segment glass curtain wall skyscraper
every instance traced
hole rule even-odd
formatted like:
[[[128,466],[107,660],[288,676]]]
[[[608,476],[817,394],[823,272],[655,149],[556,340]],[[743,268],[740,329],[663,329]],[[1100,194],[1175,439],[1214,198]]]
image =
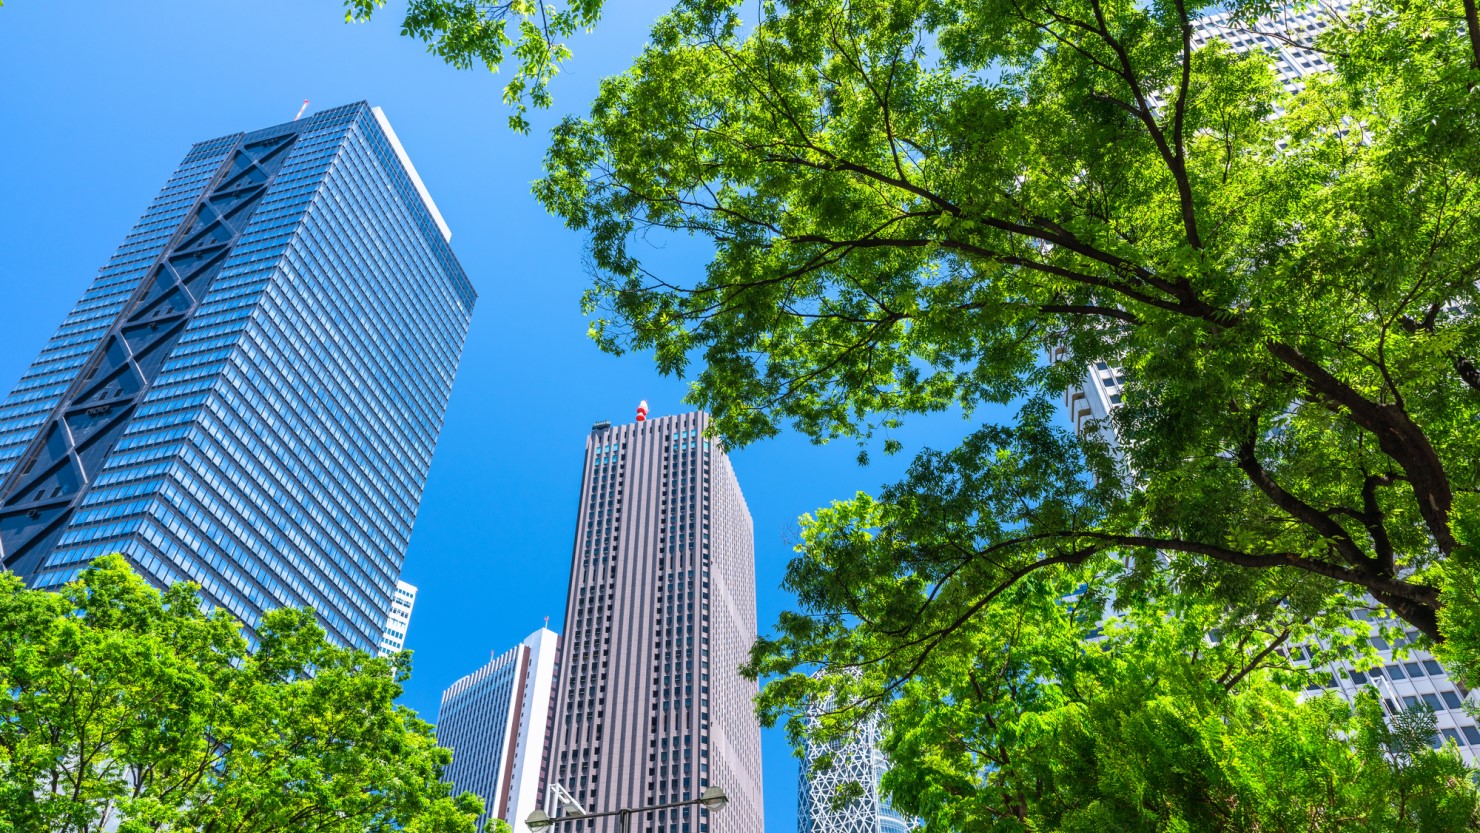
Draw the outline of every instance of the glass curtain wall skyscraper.
[[[210,603],[231,610],[252,629],[263,611],[283,605],[312,606],[334,641],[374,653],[380,644],[475,301],[475,293],[449,246],[450,233],[382,112],[361,102],[254,132],[196,143],[0,409],[0,552],[5,566],[36,587],[54,587],[73,578],[96,557],[118,551],[154,583],[195,580]]]
[[[485,811],[478,821],[480,828],[493,817],[507,821],[516,833],[531,833],[523,820],[540,806],[546,756],[551,702],[557,669],[558,635],[544,627],[527,637],[520,645],[492,658],[481,668],[454,683],[442,695],[436,730],[439,745],[453,751],[453,759],[442,775],[458,793],[473,792],[485,801]]]
[[[729,796],[729,806],[719,814],[693,806],[636,815],[630,833],[763,833],[760,729],[752,707],[758,686],[738,673],[757,635],[752,522],[730,461],[718,441],[704,437],[709,415],[691,412],[618,426],[598,422],[588,436],[567,605],[547,782],[565,787],[589,813],[696,799],[708,786],[720,786]],[[560,823],[554,831],[616,830],[616,818]],[[564,816],[548,798],[545,812]]]

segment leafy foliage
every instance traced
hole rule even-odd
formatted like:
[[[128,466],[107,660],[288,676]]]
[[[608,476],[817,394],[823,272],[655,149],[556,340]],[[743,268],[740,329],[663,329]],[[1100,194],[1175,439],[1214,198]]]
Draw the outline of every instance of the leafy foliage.
[[[1447,754],[1414,749],[1409,717],[1387,729],[1370,694],[1351,706],[1284,693],[1312,673],[1289,654],[1314,649],[1307,662],[1371,662],[1365,625],[1348,614],[1376,599],[1379,627],[1408,623],[1462,676],[1480,670],[1480,370],[1480,182],[1480,24],[1473,0],[1371,0],[1331,17],[1317,44],[1336,70],[1287,95],[1264,54],[1191,41],[1194,18],[1224,8],[1247,30],[1279,6],[1267,0],[767,0],[678,0],[629,71],[605,81],[588,117],[566,119],[554,132],[536,197],[587,238],[596,282],[584,298],[596,342],[609,352],[651,351],[662,372],[692,375],[691,402],[708,409],[732,446],[765,439],[788,423],[819,443],[847,437],[865,445],[913,415],[1010,403],[1022,410],[1013,425],[981,425],[958,448],[923,452],[901,482],[809,516],[787,582],[799,604],[756,649],[750,672],[769,677],[762,708],[775,721],[819,695],[894,715],[895,798],[946,829],[1458,829],[1475,823],[1471,777]],[[1058,399],[1102,361],[1129,379],[1122,408],[1076,435],[1054,423]],[[701,276],[662,275],[644,262],[644,240],[667,233],[696,236],[714,248]],[[1122,618],[1101,643],[1085,643],[1111,599]]]
[[[929,830],[1340,831],[1466,830],[1480,827],[1480,795],[1453,745],[1433,750],[1435,719],[1425,708],[1400,714],[1389,728],[1376,690],[1368,688],[1351,705],[1329,694],[1302,701],[1296,695],[1327,655],[1296,661],[1288,649],[1311,632],[1282,610],[1243,612],[1240,628],[1209,641],[1209,626],[1230,621],[1223,612],[1182,598],[1165,605],[1137,604],[1128,615],[1099,624],[1106,609],[1093,571],[1082,568],[1051,581],[1041,572],[1013,586],[999,603],[964,621],[906,675],[899,667],[916,659],[898,648],[883,625],[840,626],[823,637],[814,620],[788,622],[780,641],[806,646],[810,660],[856,671],[814,676],[793,673],[773,681],[761,695],[762,716],[772,722],[790,714],[788,730],[823,740],[847,734],[863,715],[883,708],[892,727],[886,749],[893,763],[883,782],[897,809],[923,818]],[[837,703],[818,728],[794,706],[806,701]],[[788,664],[763,651],[755,672],[785,672]]]
[[[121,556],[108,556],[58,592],[26,590],[14,575],[0,575],[0,690],[8,693],[0,702],[0,832],[45,830],[63,833],[116,829],[122,833],[165,830],[473,833],[483,803],[470,793],[453,798],[438,778],[451,753],[437,747],[430,725],[394,702],[409,671],[409,653],[387,660],[330,645],[309,610],[279,609],[262,616],[259,648],[249,653],[238,623],[222,610],[204,614],[194,585],[178,584],[160,594],[135,574]]]
[[[504,89],[504,103],[512,108],[508,125],[517,132],[528,132],[526,116],[528,104],[547,109],[552,101],[547,87],[572,52],[562,40],[595,25],[601,15],[603,0],[574,0],[560,7],[527,0],[410,0],[402,25],[403,35],[426,41],[429,51],[462,70],[480,65],[496,73],[507,59],[514,61],[514,73]],[[365,22],[385,4],[385,0],[344,0],[347,22]]]
[[[536,195],[573,227],[587,230],[598,282],[587,298],[597,341],[609,351],[652,350],[662,371],[681,372],[700,359],[690,399],[717,414],[719,430],[735,444],[771,436],[786,419],[813,439],[863,438],[914,413],[1056,398],[1097,361],[1122,366],[1131,383],[1109,426],[1120,440],[1108,472],[1105,452],[1036,420],[984,429],[960,450],[926,457],[891,497],[909,526],[891,528],[887,547],[953,549],[964,566],[947,581],[978,602],[1032,571],[1105,552],[1148,570],[1152,552],[1168,556],[1185,592],[1221,592],[1230,603],[1282,597],[1372,596],[1439,644],[1444,565],[1474,569],[1455,530],[1480,512],[1480,398],[1477,270],[1480,260],[1476,71],[1468,28],[1444,5],[1381,1],[1334,20],[1319,43],[1339,71],[1286,96],[1262,53],[1235,55],[1218,42],[1194,49],[1189,23],[1211,3],[1092,0],[1006,0],[763,4],[752,21],[737,3],[689,0],[656,24],[652,43],[626,74],[606,81],[590,115],[558,127]],[[650,273],[633,242],[658,229],[703,236],[715,245],[704,277],[690,284]],[[1269,5],[1245,2],[1234,9],[1248,27]],[[1290,590],[1290,572],[1311,589]]]

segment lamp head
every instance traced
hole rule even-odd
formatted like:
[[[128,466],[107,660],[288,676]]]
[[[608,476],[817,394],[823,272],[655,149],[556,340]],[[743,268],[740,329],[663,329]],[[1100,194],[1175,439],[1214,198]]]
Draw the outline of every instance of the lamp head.
[[[553,825],[555,820],[550,817],[542,810],[536,809],[530,814],[525,823],[528,828],[533,831],[538,831],[546,829]]]
[[[568,816],[584,816],[588,814],[584,807],[559,783],[551,784],[549,788],[554,797],[559,808]]]
[[[699,799],[699,803],[704,807],[712,811],[718,811],[724,809],[728,803],[728,797],[720,787],[716,786],[710,786],[704,792]]]

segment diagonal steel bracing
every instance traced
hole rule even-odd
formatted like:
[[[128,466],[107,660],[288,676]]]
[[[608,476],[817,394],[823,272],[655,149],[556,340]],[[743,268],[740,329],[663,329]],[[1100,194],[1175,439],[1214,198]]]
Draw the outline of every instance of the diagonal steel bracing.
[[[53,546],[141,403],[287,157],[297,133],[238,143],[171,239],[9,475],[0,485],[0,554],[4,567],[29,580]]]

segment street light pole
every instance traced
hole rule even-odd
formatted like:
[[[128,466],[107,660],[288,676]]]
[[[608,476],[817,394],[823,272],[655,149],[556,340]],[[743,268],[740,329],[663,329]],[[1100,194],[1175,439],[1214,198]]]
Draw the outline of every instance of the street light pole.
[[[630,833],[630,820],[633,815],[695,805],[699,805],[716,812],[723,809],[728,803],[728,798],[722,789],[716,786],[710,786],[698,798],[640,808],[623,808],[616,810],[593,813],[578,812],[559,818],[552,818],[542,810],[537,809],[530,814],[525,823],[531,830],[541,831],[565,821],[591,819],[616,816],[619,822],[620,833]]]

